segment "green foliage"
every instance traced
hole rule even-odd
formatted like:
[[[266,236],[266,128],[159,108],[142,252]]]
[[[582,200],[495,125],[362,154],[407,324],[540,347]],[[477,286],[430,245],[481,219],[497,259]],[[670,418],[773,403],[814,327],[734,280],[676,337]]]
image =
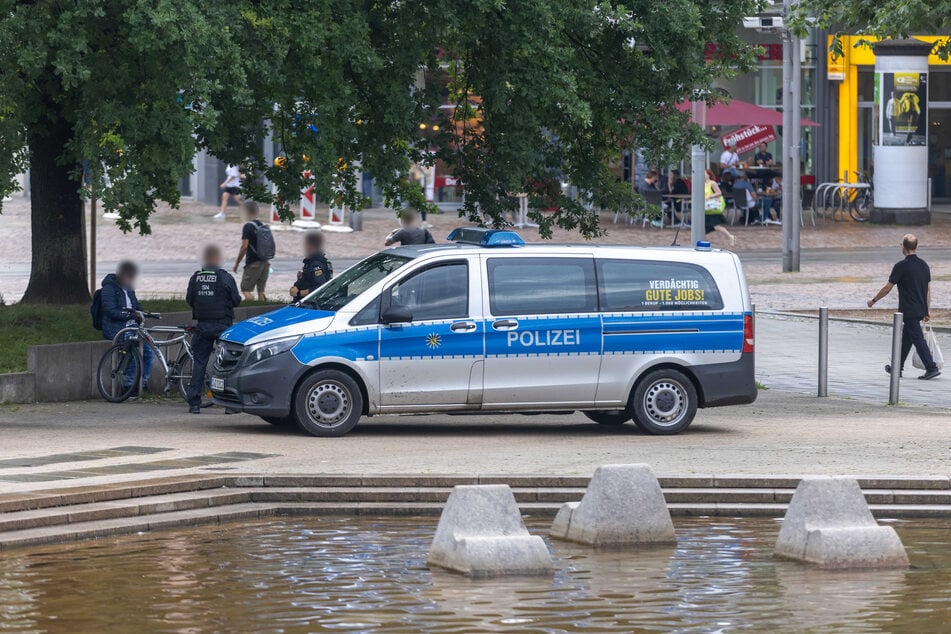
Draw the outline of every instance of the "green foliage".
[[[794,23],[800,30],[805,26],[807,17],[813,16],[822,27],[829,28],[839,33],[855,33],[882,38],[907,38],[915,34],[946,34],[951,26],[951,0],[850,0],[846,2],[839,0],[803,0],[797,7]],[[933,52],[946,61],[951,55],[951,37],[945,37],[937,42]],[[834,49],[841,53],[841,42],[836,39],[833,44]]]
[[[626,186],[615,183],[606,165],[628,147],[645,147],[653,163],[677,161],[704,136],[674,105],[695,95],[708,95],[713,79],[749,69],[754,53],[736,34],[742,16],[755,12],[756,0],[630,0],[624,3],[589,0],[308,0],[207,2],[196,0],[0,0],[0,191],[11,191],[13,176],[25,168],[27,141],[55,121],[67,120],[74,134],[60,159],[78,175],[84,161],[91,169],[91,183],[107,209],[120,211],[122,229],[149,232],[148,218],[158,200],[178,204],[178,181],[192,170],[192,157],[200,149],[245,168],[248,194],[266,203],[274,196],[285,215],[308,179],[323,199],[360,206],[357,175],[361,169],[376,176],[390,205],[425,205],[420,187],[406,176],[413,162],[442,160],[466,185],[465,214],[498,219],[517,204],[512,194],[529,191],[537,203],[560,208],[557,213],[538,218],[546,232],[555,224],[591,236],[598,232],[593,206],[632,211],[640,204]],[[282,164],[266,163],[261,143],[270,130],[282,150]],[[565,197],[558,184],[565,180],[587,193],[581,202]],[[440,108],[447,95],[458,103],[456,110]]]
[[[102,337],[101,333],[92,328],[88,305],[72,306],[46,306],[23,304],[17,304],[10,306],[0,305],[0,373],[27,371],[27,347],[33,345],[96,340]]]

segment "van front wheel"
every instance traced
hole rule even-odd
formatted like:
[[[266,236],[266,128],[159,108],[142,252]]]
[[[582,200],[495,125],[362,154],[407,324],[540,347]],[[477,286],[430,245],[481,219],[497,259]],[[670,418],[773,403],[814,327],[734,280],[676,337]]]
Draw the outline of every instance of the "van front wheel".
[[[294,411],[298,426],[304,431],[312,435],[322,437],[332,437],[343,436],[354,428],[362,415],[363,399],[359,386],[354,379],[347,374],[336,370],[320,370],[305,378],[298,388],[295,396]]]
[[[650,372],[641,379],[634,391],[630,408],[635,424],[641,429],[653,435],[670,435],[680,433],[688,427],[695,417],[698,405],[698,398],[696,390],[690,379],[681,372],[673,369],[664,368]]]
[[[605,411],[589,411],[583,412],[588,419],[601,425],[610,426],[617,426],[625,424],[631,420],[631,415],[625,410],[607,410]]]

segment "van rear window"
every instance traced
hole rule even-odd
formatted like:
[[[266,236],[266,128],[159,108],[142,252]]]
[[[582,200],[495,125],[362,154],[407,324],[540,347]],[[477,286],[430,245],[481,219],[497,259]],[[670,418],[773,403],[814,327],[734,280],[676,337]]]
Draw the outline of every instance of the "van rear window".
[[[596,312],[597,308],[593,260],[586,258],[539,257],[535,258],[519,257],[515,258],[490,258],[487,263],[491,313],[496,316],[509,315],[534,315]]]
[[[598,259],[597,263],[601,311],[606,312],[641,311],[723,310],[723,302],[718,288],[711,274],[702,267],[685,263],[633,260]]]

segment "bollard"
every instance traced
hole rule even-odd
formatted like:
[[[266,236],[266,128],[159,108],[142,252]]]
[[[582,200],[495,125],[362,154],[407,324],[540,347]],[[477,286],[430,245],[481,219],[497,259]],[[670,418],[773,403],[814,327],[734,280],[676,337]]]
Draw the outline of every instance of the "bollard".
[[[903,314],[900,312],[896,312],[893,317],[890,384],[889,393],[889,404],[893,405],[898,403],[899,399],[899,386],[901,371],[901,339],[903,327]]]
[[[819,347],[818,372],[818,397],[828,397],[828,307],[820,307],[819,312],[819,339],[818,343]]]

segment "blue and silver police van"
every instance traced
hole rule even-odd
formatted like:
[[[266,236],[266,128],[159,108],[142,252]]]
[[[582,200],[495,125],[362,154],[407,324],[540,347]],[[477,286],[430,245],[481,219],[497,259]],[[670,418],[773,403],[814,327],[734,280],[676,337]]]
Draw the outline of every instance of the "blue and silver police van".
[[[748,289],[738,256],[702,244],[696,248],[659,248],[616,246],[527,244],[512,231],[463,228],[453,231],[448,244],[391,248],[366,258],[296,304],[237,324],[223,333],[215,351],[211,387],[216,404],[254,414],[275,425],[294,424],[316,436],[343,436],[363,417],[391,413],[581,411],[598,424],[617,425],[631,421],[651,434],[676,434],[689,427],[699,408],[753,403],[758,393],[754,379],[754,322]]]

